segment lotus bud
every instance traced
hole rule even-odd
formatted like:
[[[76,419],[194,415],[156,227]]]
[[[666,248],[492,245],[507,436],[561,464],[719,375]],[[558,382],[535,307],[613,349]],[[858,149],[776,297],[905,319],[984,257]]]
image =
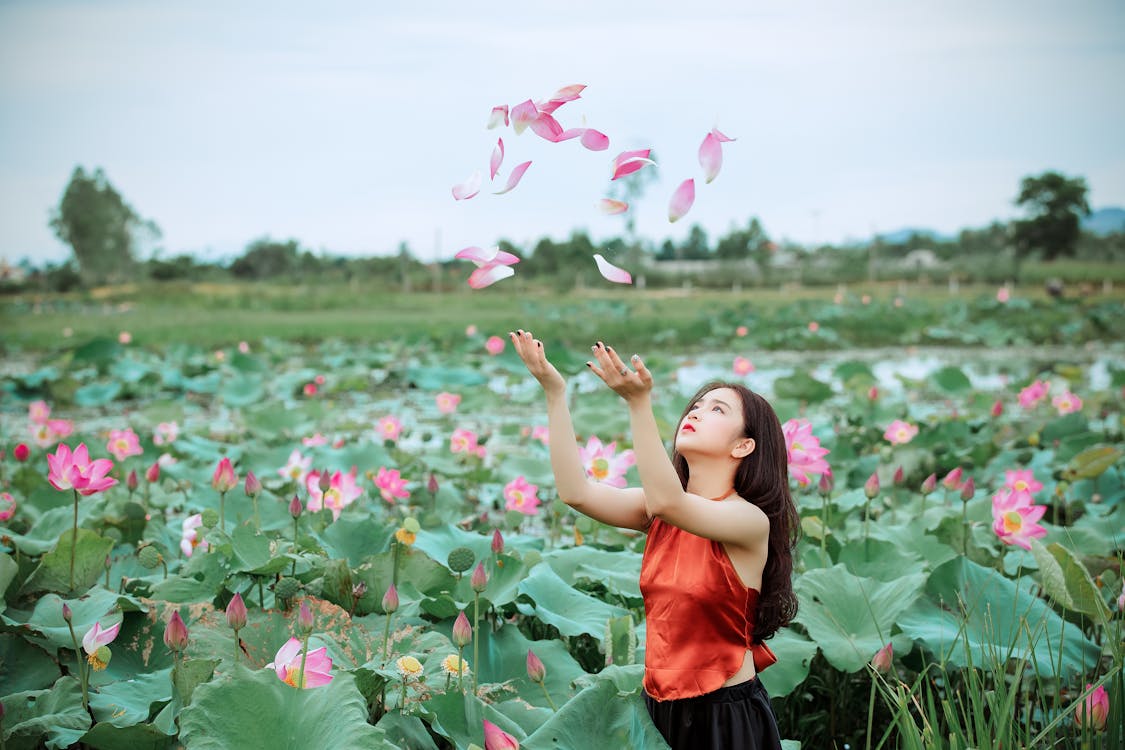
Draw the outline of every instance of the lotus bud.
[[[314,618],[306,599],[302,599],[299,610],[297,621],[298,630],[303,634],[306,635],[312,631],[314,624]]]
[[[260,480],[256,477],[252,471],[248,471],[244,485],[244,490],[246,495],[253,498],[262,492],[262,486]]]
[[[164,632],[164,641],[167,647],[174,652],[178,653],[184,650],[188,644],[189,635],[186,626],[177,610],[173,612]]]
[[[439,485],[435,474],[432,471],[429,475],[427,486],[428,491],[435,496],[439,489]]]
[[[236,593],[228,605],[225,612],[228,625],[236,632],[246,626],[247,622],[247,609],[240,593]]]
[[[960,488],[961,482],[962,471],[961,467],[956,467],[948,473],[942,481],[943,486],[948,490],[956,490]]]
[[[395,587],[392,583],[387,590],[382,600],[382,606],[383,610],[386,614],[390,614],[397,610],[399,603],[399,598]]]
[[[138,476],[136,470],[132,468],[126,479],[126,486],[129,491],[132,492],[136,490],[139,484]]]
[[[331,489],[331,476],[326,468],[319,476],[319,488],[322,493],[324,493]]]
[[[62,614],[64,621],[68,623],[68,624],[72,622],[72,610],[66,603],[62,603]]]
[[[495,529],[492,536],[491,549],[494,554],[501,554],[504,549],[504,541],[499,529]]]
[[[877,496],[880,490],[880,486],[877,472],[873,472],[873,473],[866,482],[864,486],[864,492],[867,498],[871,499]]]
[[[152,465],[146,469],[145,476],[147,482],[153,484],[159,481],[160,475],[160,465],[158,461],[154,461]]]
[[[534,682],[539,683],[543,682],[545,678],[545,667],[542,661],[529,649],[527,657],[527,663],[526,665],[528,677]]]
[[[237,484],[238,480],[229,457],[224,457],[219,463],[214,471],[211,484],[213,488],[220,493],[224,493],[234,488]]]
[[[302,512],[302,505],[298,496],[295,494],[289,503],[288,510],[292,518],[298,519]]]
[[[483,592],[487,586],[488,582],[488,576],[486,572],[482,561],[478,563],[472,574],[470,582],[471,588],[476,592]]]
[[[961,498],[963,502],[967,502],[973,498],[975,494],[975,486],[973,478],[971,476],[964,484],[961,489]]]
[[[1000,399],[996,400],[991,408],[991,417],[998,417],[1002,415],[1003,411],[1003,403]]]
[[[879,393],[877,386],[871,386],[868,392],[868,397],[871,402],[877,400]]]
[[[452,635],[451,640],[454,645],[460,648],[465,646],[472,642],[472,628],[463,610],[456,619],[452,629]]]
[[[519,743],[513,736],[505,732],[500,728],[486,719],[483,719],[484,734],[485,742],[485,750],[519,750]]]
[[[904,482],[904,469],[900,464],[896,469],[893,475],[892,481],[894,486],[901,486]]]
[[[888,673],[891,669],[893,664],[893,645],[888,643],[875,654],[871,661],[871,666],[878,672],[884,674]]]
[[[927,496],[936,490],[937,483],[936,474],[931,473],[923,482],[921,486],[921,492],[923,496]]]
[[[359,581],[352,586],[352,597],[357,600],[362,598],[366,593],[368,588],[365,582]]]
[[[826,497],[831,494],[834,488],[834,478],[831,471],[829,470],[820,476],[818,487],[820,494]]]
[[[1087,727],[1095,731],[1101,731],[1105,729],[1109,713],[1109,698],[1103,685],[1094,690],[1078,705],[1075,715],[1075,720],[1079,727]],[[1089,682],[1085,688],[1089,690],[1090,686]]]
[[[13,450],[13,455],[16,460],[22,463],[28,460],[30,453],[30,449],[26,443],[18,443]]]

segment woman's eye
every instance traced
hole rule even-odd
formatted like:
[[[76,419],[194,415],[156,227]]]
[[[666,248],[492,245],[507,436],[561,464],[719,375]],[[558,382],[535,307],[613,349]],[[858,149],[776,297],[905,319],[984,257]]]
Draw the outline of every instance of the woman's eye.
[[[722,412],[722,411],[721,407],[717,406],[715,406],[714,408],[713,406],[713,411],[719,411],[721,414]]]

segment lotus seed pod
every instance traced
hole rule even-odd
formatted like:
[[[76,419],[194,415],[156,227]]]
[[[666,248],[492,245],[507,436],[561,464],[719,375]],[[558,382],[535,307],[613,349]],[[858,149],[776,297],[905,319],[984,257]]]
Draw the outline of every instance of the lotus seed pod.
[[[457,573],[462,573],[468,570],[472,567],[475,560],[475,555],[471,550],[465,547],[458,547],[451,551],[448,556],[447,560],[449,568]]]
[[[154,569],[160,566],[163,558],[159,551],[152,545],[147,545],[138,550],[138,559],[141,565],[147,569]]]
[[[412,517],[407,517],[403,523],[403,528],[410,533],[417,534],[421,529],[420,525],[416,518]]]
[[[201,514],[201,526],[207,529],[213,528],[218,524],[219,516],[217,511],[211,508],[204,510]]]
[[[291,577],[283,577],[274,586],[275,595],[281,599],[290,600],[299,593],[301,586],[297,580]]]

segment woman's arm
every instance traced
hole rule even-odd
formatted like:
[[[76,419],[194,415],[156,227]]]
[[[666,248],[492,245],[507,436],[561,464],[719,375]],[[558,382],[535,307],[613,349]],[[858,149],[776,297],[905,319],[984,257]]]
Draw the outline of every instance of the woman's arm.
[[[549,443],[550,458],[558,494],[563,501],[580,512],[600,522],[614,526],[642,530],[646,530],[652,519],[645,511],[644,492],[638,488],[620,489],[592,481],[587,477],[578,450],[572,419],[566,398],[566,384],[556,368],[548,361],[541,341],[534,339],[528,330],[509,334],[515,349],[533,376],[539,381],[545,392],[550,436]]]

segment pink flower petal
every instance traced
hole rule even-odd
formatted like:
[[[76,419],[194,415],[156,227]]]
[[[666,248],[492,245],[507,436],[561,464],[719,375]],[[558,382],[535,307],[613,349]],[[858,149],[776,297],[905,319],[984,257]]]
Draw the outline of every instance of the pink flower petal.
[[[628,204],[627,202],[606,198],[598,200],[598,208],[603,213],[609,215],[621,214],[628,210]]]
[[[473,197],[479,193],[481,181],[481,175],[479,170],[475,170],[471,176],[465,181],[452,187],[452,193],[455,200],[465,200]]]
[[[521,134],[531,123],[538,119],[540,113],[535,104],[531,100],[527,100],[512,108],[511,113],[511,122],[513,129],[517,135]]]
[[[648,158],[651,152],[650,148],[632,151],[624,151],[615,158],[612,163],[613,170],[611,180],[615,180],[639,170],[647,164],[651,164],[655,165],[655,162]]]
[[[493,263],[481,267],[474,270],[470,276],[468,282],[471,289],[481,289],[491,285],[503,279],[514,275],[514,270],[511,266],[498,263]]]
[[[494,180],[502,163],[504,156],[504,144],[502,138],[497,140],[497,144],[492,153],[490,163],[490,179]]]
[[[713,128],[711,132],[719,142],[732,142],[738,139],[731,138],[725,135],[716,128]]]
[[[539,111],[547,114],[551,114],[564,104],[579,98],[581,93],[587,86],[580,84],[576,84],[561,88],[546,101],[536,105]]]
[[[628,284],[632,284],[632,278],[630,273],[609,263],[601,254],[594,254],[594,259],[601,275],[607,280],[615,283]]]
[[[602,151],[608,149],[609,145],[609,138],[601,132],[591,128],[587,128],[581,135],[581,142],[584,147],[591,151]]]
[[[718,174],[722,165],[722,148],[719,139],[712,133],[708,133],[703,140],[698,153],[699,162],[704,171],[705,183],[710,183]]]
[[[694,202],[695,196],[694,179],[686,179],[674,192],[669,204],[669,220],[674,223],[688,213]]]
[[[540,113],[538,117],[528,124],[534,132],[545,140],[553,143],[558,142],[563,133],[563,129],[556,119],[551,115],[547,113]]]
[[[494,192],[495,195],[501,195],[510,191],[516,187],[532,162],[526,161],[514,167],[508,178],[506,185],[502,190]]]
[[[520,258],[514,254],[499,250],[497,245],[494,262],[504,265],[511,265],[520,262]]]
[[[454,257],[458,259],[465,259],[470,260],[480,267],[491,264],[512,265],[520,261],[519,257],[505,251],[501,251],[497,245],[485,250],[474,245],[460,250]]]
[[[556,142],[561,142],[581,137],[587,129],[585,128],[571,128],[565,130],[556,138]]]
[[[506,127],[509,123],[508,107],[506,104],[497,106],[492,108],[487,126],[487,129],[493,129],[502,125]]]

